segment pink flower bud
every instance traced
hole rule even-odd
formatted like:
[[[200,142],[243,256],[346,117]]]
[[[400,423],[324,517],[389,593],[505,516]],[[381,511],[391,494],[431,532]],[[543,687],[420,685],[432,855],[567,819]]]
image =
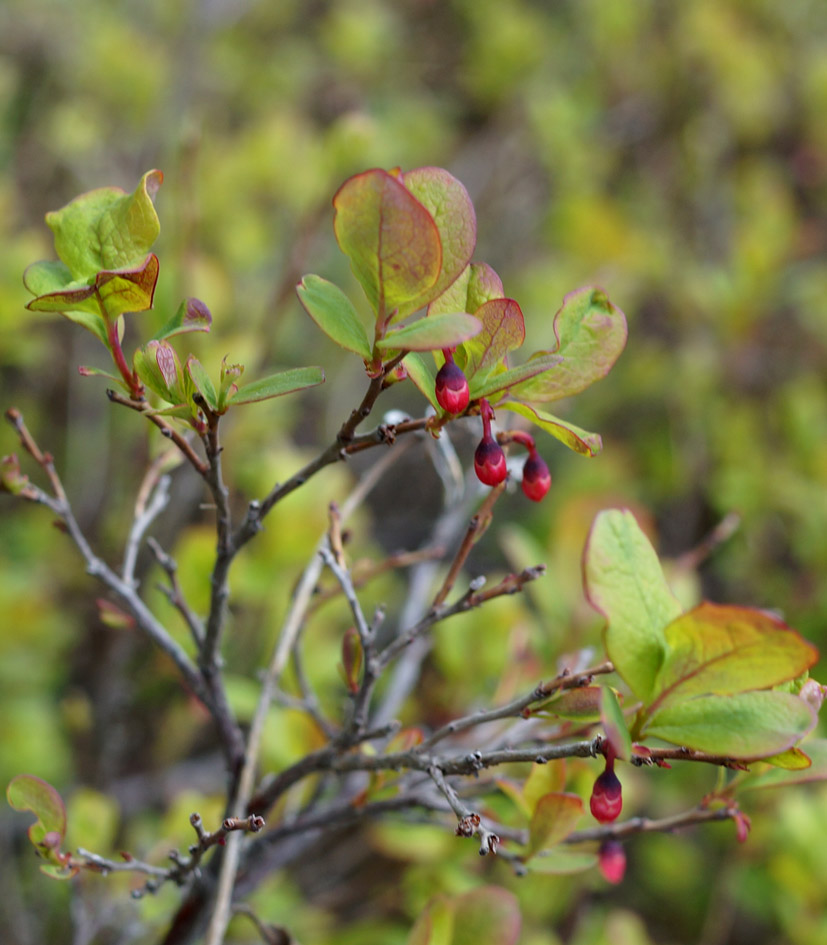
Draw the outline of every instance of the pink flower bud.
[[[465,410],[469,404],[470,394],[468,382],[464,372],[451,360],[446,360],[436,375],[435,388],[436,400],[443,409],[452,414],[458,414]]]
[[[522,489],[525,495],[532,501],[539,502],[548,493],[551,483],[551,475],[547,465],[536,451],[532,451],[523,466]]]
[[[626,856],[624,848],[620,841],[613,839],[606,839],[601,845],[598,852],[598,866],[605,879],[612,884],[619,884],[624,877],[626,866]]]
[[[614,772],[613,765],[607,764],[606,770],[595,780],[590,800],[590,809],[593,816],[601,823],[609,823],[614,821],[620,814],[622,807],[622,784]]]
[[[507,475],[507,467],[505,455],[502,449],[493,437],[489,435],[483,437],[476,449],[474,456],[474,464],[475,472],[479,480],[486,485],[495,486],[504,481]]]

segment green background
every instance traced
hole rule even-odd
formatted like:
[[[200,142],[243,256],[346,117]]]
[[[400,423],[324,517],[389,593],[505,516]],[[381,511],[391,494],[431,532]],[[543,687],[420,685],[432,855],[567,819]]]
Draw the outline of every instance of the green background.
[[[329,377],[323,391],[239,410],[227,434],[228,467],[239,495],[261,495],[328,440],[364,386],[360,365],[322,338],[297,303],[292,287],[304,272],[315,271],[359,295],[332,235],[331,194],[348,175],[369,167],[444,165],[467,185],[478,211],[478,257],[492,264],[525,313],[529,350],[551,347],[551,319],[565,292],[587,283],[600,283],[629,317],[630,343],[611,376],[573,401],[565,416],[604,435],[604,454],[587,461],[546,438],[540,447],[555,476],[551,494],[538,508],[513,495],[505,502],[510,527],[489,538],[480,562],[495,567],[547,561],[550,577],[526,601],[497,604],[486,621],[443,629],[409,720],[438,721],[445,713],[508,693],[515,653],[524,653],[526,679],[552,675],[559,655],[599,644],[599,624],[581,601],[578,556],[593,512],[610,504],[630,505],[650,524],[684,594],[771,608],[823,648],[827,642],[827,227],[827,8],[821,0],[472,0],[380,2],[5,0],[0,18],[0,401],[19,407],[42,446],[53,451],[82,525],[115,564],[150,444],[135,416],[118,414],[105,399],[102,380],[77,376],[77,364],[105,366],[94,340],[56,317],[25,312],[22,269],[53,251],[43,216],[83,190],[112,183],[130,190],[149,167],[161,167],[158,311],[130,317],[126,345],[151,336],[186,294],[201,297],[214,313],[214,331],[187,344],[214,373],[223,354],[246,364],[249,379],[276,368],[319,362]],[[399,943],[430,895],[492,881],[512,888],[521,900],[526,945],[767,942],[827,944],[827,794],[816,788],[763,796],[747,807],[755,825],[748,844],[736,845],[732,825],[630,841],[628,880],[612,890],[597,876],[513,878],[505,864],[484,862],[445,829],[389,827],[373,830],[351,863],[335,857],[273,880],[256,895],[262,917],[288,925],[303,944]],[[102,851],[130,848],[160,863],[170,846],[188,844],[188,812],[219,816],[219,767],[169,668],[128,633],[101,626],[83,567],[44,513],[3,496],[0,502],[0,782],[23,770],[51,779],[69,797],[74,843]],[[125,884],[84,876],[74,890],[38,875],[17,816],[1,812],[0,918],[11,943],[151,941],[177,900],[173,890],[133,906]],[[250,674],[266,654],[296,576],[323,527],[326,502],[345,494],[350,474],[338,467],[286,502],[239,564],[229,662],[236,705],[250,704]],[[354,525],[358,553],[375,555],[419,542],[439,485],[416,468],[388,491]],[[177,475],[175,509],[155,533],[175,551],[192,604],[203,609],[213,537],[190,478]],[[714,771],[631,773],[625,786],[627,811],[665,814],[689,806],[714,785]],[[336,712],[338,641],[348,617],[334,612],[314,633],[313,676]],[[309,749],[315,735],[291,716],[265,747],[274,766]],[[739,531],[695,571],[682,557],[731,511],[742,518]],[[393,391],[392,404],[422,411],[415,391]],[[371,593],[393,603],[403,587],[390,578]],[[570,772],[585,797],[595,767]],[[19,449],[9,427],[0,434],[0,453]],[[235,924],[235,941],[254,941],[252,927]]]

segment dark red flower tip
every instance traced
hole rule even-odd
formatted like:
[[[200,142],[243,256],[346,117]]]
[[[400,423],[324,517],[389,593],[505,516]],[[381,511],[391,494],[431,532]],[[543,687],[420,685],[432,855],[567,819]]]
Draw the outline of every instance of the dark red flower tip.
[[[622,784],[610,766],[600,775],[595,781],[590,800],[590,809],[593,816],[601,823],[608,823],[614,821],[620,814],[622,807]]]
[[[624,878],[626,867],[626,857],[625,850],[621,842],[615,839],[606,839],[601,845],[598,852],[598,866],[605,879],[612,884],[619,884]]]
[[[522,482],[522,489],[525,495],[531,500],[537,502],[541,501],[548,491],[551,485],[551,474],[545,462],[535,450],[528,457],[523,467]]]
[[[504,481],[507,476],[507,467],[505,455],[501,447],[489,434],[483,437],[476,449],[474,456],[474,464],[475,472],[479,480],[486,485],[495,486]]]
[[[443,409],[452,414],[458,414],[465,410],[469,404],[470,394],[468,382],[464,372],[451,360],[446,360],[436,375],[435,386],[436,400]]]

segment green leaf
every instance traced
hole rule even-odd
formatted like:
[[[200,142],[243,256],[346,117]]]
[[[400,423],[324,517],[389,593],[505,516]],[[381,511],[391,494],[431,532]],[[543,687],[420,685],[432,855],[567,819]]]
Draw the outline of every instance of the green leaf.
[[[318,276],[310,274],[303,277],[296,290],[302,305],[320,329],[338,345],[361,356],[368,362],[372,356],[371,345],[364,327],[351,301],[338,286]]]
[[[196,298],[187,298],[182,302],[173,316],[159,332],[154,336],[153,340],[164,340],[180,334],[196,331],[208,332],[211,327],[212,318],[209,310],[203,302]]]
[[[58,264],[37,263],[27,269],[23,279],[30,291],[42,293],[26,305],[27,309],[34,311],[66,313],[79,310],[92,318],[66,316],[86,327],[108,344],[101,305],[109,318],[113,319],[126,312],[139,312],[151,308],[159,271],[158,258],[150,253],[139,265],[128,269],[98,271],[91,282],[70,281],[58,286],[57,279],[62,275],[69,275],[68,270]]]
[[[601,691],[601,720],[609,743],[616,756],[626,762],[631,758],[632,750],[632,741],[616,692],[608,686],[602,686]]]
[[[528,860],[539,852],[564,840],[574,829],[577,822],[583,814],[583,805],[580,796],[568,793],[550,793],[539,799],[532,814],[529,826],[529,841],[524,858]]]
[[[410,353],[403,359],[402,363],[409,377],[438,413],[442,410],[435,397],[435,387],[436,371],[431,360],[427,360],[417,353]]]
[[[527,869],[533,873],[559,875],[581,872],[593,868],[598,862],[597,856],[592,853],[585,853],[558,846],[533,859],[526,864]]]
[[[745,759],[760,758],[777,754],[791,747],[813,728],[817,718],[810,706],[797,696],[775,691],[741,692],[736,695],[706,695],[668,706],[654,713],[644,727],[644,735],[660,738],[668,742],[712,754]]]
[[[389,332],[375,344],[379,350],[403,350],[426,351],[453,347],[480,332],[481,324],[475,317],[466,313],[451,313],[442,315],[424,317],[413,323]]]
[[[805,745],[807,754],[812,762],[806,768],[784,769],[776,767],[757,770],[753,769],[749,776],[744,778],[738,785],[739,790],[746,790],[788,786],[794,784],[809,783],[827,780],[827,738],[811,738],[806,741]],[[774,758],[766,758],[763,762],[774,763]]]
[[[504,369],[480,370],[469,380],[470,399],[477,399],[481,397],[489,397],[493,394],[503,391],[554,366],[560,360],[555,354],[539,359],[531,360],[525,364],[512,368]],[[532,409],[524,405],[520,404],[520,409]],[[533,410],[533,415],[538,415],[539,411]],[[463,349],[459,348],[457,353]],[[456,358],[458,364],[460,359]]]
[[[214,412],[218,411],[218,402],[215,388],[208,374],[199,361],[193,355],[189,355],[185,367],[188,374],[196,390],[200,393],[210,410]]]
[[[553,369],[526,382],[513,390],[514,395],[525,401],[549,402],[576,394],[607,374],[624,348],[627,336],[626,320],[621,310],[612,304],[603,290],[595,287],[586,287],[568,294],[554,319],[555,347],[549,352],[538,352],[536,357],[554,353],[562,356],[561,362]]]
[[[401,178],[403,185],[429,212],[437,228],[441,245],[442,254],[440,271],[435,283],[426,290],[420,297],[400,306],[398,318],[402,318],[427,304],[454,283],[468,266],[476,244],[476,219],[473,204],[464,186],[445,169],[434,167],[423,167],[403,174]],[[452,311],[474,311],[462,307]]]
[[[155,254],[149,254],[141,265],[133,268],[98,272],[95,279],[95,285],[107,314],[110,319],[128,312],[139,312],[151,309],[159,272],[159,263]]]
[[[497,886],[484,886],[452,898],[454,910],[453,934],[449,945],[517,945],[520,936],[521,918],[518,903],[514,893]]]
[[[770,612],[750,608],[704,602],[668,625],[664,631],[667,653],[654,687],[655,702],[659,707],[702,694],[729,694],[755,689],[765,689],[799,676],[818,660],[818,650]]]
[[[663,628],[680,614],[681,607],[667,585],[657,555],[630,510],[611,509],[600,512],[593,523],[584,552],[584,580],[586,597],[591,605],[606,618],[605,642],[608,655],[616,670],[639,699],[648,704],[654,692],[656,679],[664,660],[666,647]]]
[[[320,367],[313,366],[285,370],[258,380],[243,386],[230,398],[230,402],[233,406],[269,399],[312,387],[323,383],[325,379],[324,373]]]
[[[63,801],[57,790],[47,782],[35,776],[27,774],[21,774],[14,777],[8,785],[6,792],[8,802],[13,809],[20,811],[31,811],[37,819],[28,829],[28,838],[44,857],[55,862],[66,831],[66,813]]]
[[[133,367],[140,380],[147,388],[167,402],[173,404],[181,404],[186,398],[182,383],[182,371],[176,350],[166,341],[151,340],[143,349],[136,350],[133,356]]]
[[[553,763],[532,765],[530,772],[522,787],[522,797],[527,809],[526,813],[529,820],[541,798],[549,794],[560,793],[565,786],[566,771],[564,760]]]
[[[403,185],[397,178],[383,170],[373,169],[350,178],[338,190],[333,201],[335,210],[334,231],[341,250],[350,258],[352,268],[376,313],[386,318],[396,309],[421,298],[437,284],[442,265],[442,250],[437,226],[430,213]]]
[[[600,705],[601,701],[601,686],[584,686],[559,692],[532,710],[533,715],[542,714],[585,723],[599,721],[601,717]]]
[[[556,417],[530,405],[508,399],[500,403],[498,407],[506,409],[524,416],[537,426],[553,436],[575,452],[591,457],[597,455],[602,449],[602,440],[599,434],[586,431],[560,418]],[[529,367],[532,361],[529,361],[525,367]],[[510,398],[513,389],[507,394]]]
[[[812,767],[812,759],[803,751],[797,747],[793,747],[783,752],[763,759],[764,762],[778,768],[793,771],[800,771]]]
[[[131,195],[116,187],[102,188],[80,195],[62,209],[47,214],[46,221],[54,233],[56,254],[66,264],[74,279],[89,278],[104,270],[114,270],[136,267],[146,256],[159,233],[160,227],[152,200],[163,180],[161,171],[153,170],[143,175],[135,191]]]
[[[518,348],[523,344],[525,337],[524,319],[519,305],[512,299],[499,298],[487,301],[474,311],[474,316],[482,323],[482,329],[473,339],[465,345],[466,359],[464,370],[467,377],[471,378],[478,372],[488,369],[504,361],[508,353]]]

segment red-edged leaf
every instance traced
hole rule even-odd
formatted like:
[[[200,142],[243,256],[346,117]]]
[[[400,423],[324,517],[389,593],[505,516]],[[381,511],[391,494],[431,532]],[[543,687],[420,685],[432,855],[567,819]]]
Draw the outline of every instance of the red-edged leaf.
[[[801,675],[818,660],[818,650],[772,613],[752,608],[704,602],[668,625],[664,630],[667,652],[655,684],[655,704],[662,706],[703,694],[729,694],[756,689],[766,689]]]
[[[534,402],[549,402],[576,394],[607,374],[624,348],[627,336],[626,320],[621,310],[612,304],[604,291],[595,287],[586,287],[568,294],[554,319],[555,347],[549,352],[538,352],[536,356],[559,354],[564,359],[555,367],[515,388],[513,394],[522,400]]]
[[[437,284],[442,265],[442,250],[437,225],[429,212],[404,186],[397,178],[381,169],[373,169],[352,177],[341,186],[332,200],[335,208],[334,230],[339,245],[350,259],[353,270],[374,309],[383,317],[420,298]]]
[[[524,319],[519,305],[514,300],[501,298],[488,301],[475,310],[474,314],[482,324],[482,329],[478,335],[465,344],[466,362],[463,369],[469,379],[479,372],[488,370],[504,360],[508,353],[518,348],[523,344],[525,337]]]
[[[438,230],[442,252],[440,272],[434,285],[428,288],[420,297],[400,306],[399,313],[400,318],[427,304],[454,283],[468,265],[476,245],[476,219],[473,204],[464,186],[445,169],[434,167],[423,167],[405,173],[402,177],[402,182],[407,190],[428,210]],[[463,306],[452,311],[472,311]]]
[[[529,859],[544,849],[563,841],[574,829],[577,822],[584,813],[582,800],[578,795],[567,793],[550,793],[540,798],[534,808],[529,827],[529,841],[524,859]]]
[[[413,323],[389,332],[375,344],[381,351],[396,350],[430,351],[455,346],[479,333],[482,325],[474,316],[463,313],[450,313],[438,316],[422,318]]]
[[[64,802],[56,789],[41,778],[27,774],[20,774],[13,778],[9,784],[6,793],[9,804],[17,811],[31,811],[38,820],[28,829],[28,838],[44,857],[56,863],[56,857],[66,832],[66,814]]]

